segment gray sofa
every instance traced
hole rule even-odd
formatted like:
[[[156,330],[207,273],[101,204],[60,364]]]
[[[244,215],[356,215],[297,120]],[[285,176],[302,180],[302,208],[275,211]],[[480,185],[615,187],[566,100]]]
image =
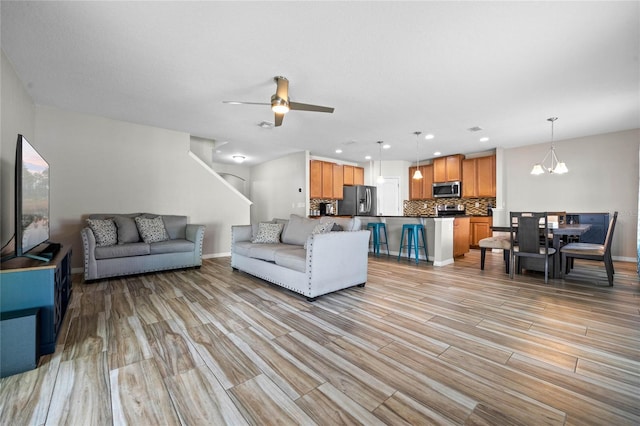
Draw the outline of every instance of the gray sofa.
[[[187,216],[169,215],[159,215],[144,213],[132,214],[93,214],[87,217],[87,226],[81,230],[84,254],[84,277],[86,281],[111,277],[166,270],[202,266],[202,246],[204,234],[204,225],[187,224]]]
[[[353,286],[364,286],[367,279],[368,251],[370,231],[362,230],[359,218],[342,218],[324,217],[319,220],[305,218],[292,214],[288,220],[276,219],[268,223],[281,224],[282,230],[277,240],[267,243],[259,242],[260,225],[250,225],[232,226],[231,266],[236,270],[240,270],[305,296],[311,301],[322,295]],[[331,224],[329,232],[316,233],[319,224]]]

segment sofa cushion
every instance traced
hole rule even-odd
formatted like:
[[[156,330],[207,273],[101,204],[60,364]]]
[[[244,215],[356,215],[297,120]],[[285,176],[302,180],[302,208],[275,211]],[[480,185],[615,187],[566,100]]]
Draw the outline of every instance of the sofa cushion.
[[[275,263],[280,266],[302,272],[306,272],[306,250],[302,248],[291,248],[287,249],[278,250],[275,252],[274,259]]]
[[[322,234],[327,233],[332,231],[334,224],[334,222],[323,222],[317,224],[312,231],[312,235],[318,234]],[[303,248],[307,249],[307,241],[304,242]]]
[[[318,223],[316,219],[312,219],[304,218],[295,214],[291,214],[287,225],[282,235],[282,243],[291,244],[302,246],[304,245],[308,237],[312,232],[314,228]]]
[[[158,242],[154,242],[149,244],[150,250],[150,254],[174,253],[189,252],[193,252],[195,248],[195,244],[189,240],[183,239],[172,239]]]
[[[168,240],[169,237],[165,229],[163,220],[160,216],[152,219],[139,216],[134,219],[135,220],[140,236],[145,243],[149,243]]]
[[[319,219],[321,223],[328,222],[334,222],[336,225],[341,227],[343,231],[356,231],[361,229],[361,221],[359,217],[348,218],[329,216],[324,216]]]
[[[179,215],[161,215],[167,233],[170,239],[186,239],[187,216]]]
[[[233,244],[232,247],[233,252],[240,255],[248,257],[250,257],[250,250],[253,245],[254,244],[248,241],[238,241]]]
[[[94,235],[97,247],[111,246],[117,244],[117,229],[113,219],[86,219],[87,223]]]
[[[293,246],[280,243],[276,244],[252,244],[249,249],[249,257],[273,262],[275,259],[275,255],[278,251],[283,250],[291,249]]]
[[[95,252],[95,258],[99,260],[100,259],[119,258],[124,257],[139,256],[151,254],[149,244],[139,242],[137,243],[123,244],[101,247],[96,247]]]
[[[121,215],[116,215],[113,219],[116,225],[117,229],[117,239],[118,244],[123,244],[139,242],[140,238],[136,224],[134,218],[132,217]]]
[[[280,237],[284,224],[274,223],[261,222],[258,227],[258,231],[255,237],[250,240],[254,243],[265,244],[271,244],[280,243]]]

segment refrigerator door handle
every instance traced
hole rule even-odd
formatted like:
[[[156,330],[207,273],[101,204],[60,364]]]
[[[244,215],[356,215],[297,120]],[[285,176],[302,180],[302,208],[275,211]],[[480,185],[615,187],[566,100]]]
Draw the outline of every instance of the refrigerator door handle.
[[[366,188],[367,207],[367,213],[370,214],[371,214],[371,202],[372,204],[371,197],[371,190],[370,188]]]

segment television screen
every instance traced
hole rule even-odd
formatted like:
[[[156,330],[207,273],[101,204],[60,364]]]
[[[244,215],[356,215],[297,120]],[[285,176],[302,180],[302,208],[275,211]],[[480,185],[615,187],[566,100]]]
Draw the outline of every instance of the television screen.
[[[24,136],[18,135],[16,159],[16,255],[20,256],[49,239],[49,165],[46,161],[33,147]]]

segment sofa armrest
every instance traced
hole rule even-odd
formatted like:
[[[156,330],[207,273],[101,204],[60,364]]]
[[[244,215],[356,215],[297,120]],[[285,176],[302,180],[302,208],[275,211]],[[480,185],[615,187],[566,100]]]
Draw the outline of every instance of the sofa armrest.
[[[232,237],[231,239],[232,245],[237,242],[244,241],[250,241],[252,237],[252,225],[232,225]]]
[[[186,239],[195,243],[197,260],[201,263],[202,257],[203,241],[204,237],[205,225],[191,224],[187,224],[186,229]]]
[[[97,278],[97,265],[95,255],[96,242],[95,237],[91,229],[86,227],[81,230],[81,235],[83,243],[84,261],[84,276],[85,280],[88,280]]]
[[[367,278],[368,252],[370,234],[369,230],[347,232],[335,232],[313,235],[308,238],[307,245],[307,261],[310,266],[311,278],[314,285],[312,297],[342,288],[349,285],[364,284]]]

